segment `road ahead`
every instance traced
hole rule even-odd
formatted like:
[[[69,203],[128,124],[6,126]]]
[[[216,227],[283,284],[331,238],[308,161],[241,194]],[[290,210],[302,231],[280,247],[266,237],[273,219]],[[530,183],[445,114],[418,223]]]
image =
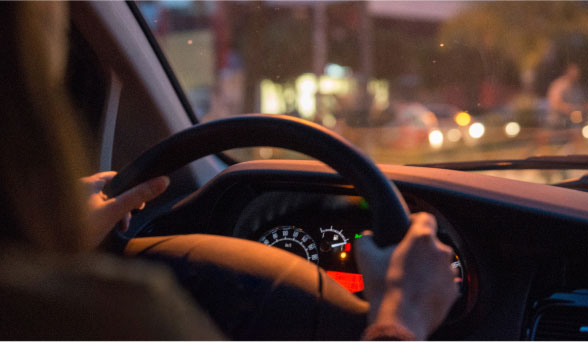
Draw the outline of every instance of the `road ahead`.
[[[510,138],[504,133],[503,127],[491,127],[487,128],[484,136],[478,139],[463,138],[456,142],[445,141],[440,148],[431,147],[428,137],[428,131],[393,127],[360,128],[352,127],[337,127],[336,130],[380,163],[401,164],[418,164],[455,161],[490,160],[505,159],[523,159],[531,156],[550,155],[588,154],[588,139],[583,138],[580,129],[571,129],[549,132],[539,128],[523,128],[516,137]],[[567,179],[581,176],[586,172],[582,170],[553,170],[549,171],[527,170],[514,170],[512,171],[489,171],[484,173],[510,178],[543,183],[552,183]],[[233,156],[238,160],[282,158],[280,159],[305,159],[305,156],[288,151],[266,148],[251,149],[234,151]]]

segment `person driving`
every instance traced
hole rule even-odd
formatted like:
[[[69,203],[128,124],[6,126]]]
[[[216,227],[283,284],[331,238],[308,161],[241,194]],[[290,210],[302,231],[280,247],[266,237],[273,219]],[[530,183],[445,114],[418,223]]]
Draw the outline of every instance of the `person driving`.
[[[0,130],[4,142],[0,145],[2,204],[0,215],[2,243],[11,241],[41,251],[48,251],[76,256],[97,252],[100,244],[118,221],[122,230],[128,229],[132,210],[144,208],[145,203],[165,192],[170,181],[168,177],[158,177],[141,184],[114,198],[108,198],[102,191],[105,184],[117,174],[111,171],[89,175],[82,136],[77,135],[81,129],[63,83],[65,73],[67,44],[67,3],[13,3],[4,5],[1,24],[9,28],[1,31],[4,48],[1,53],[3,107],[6,114]],[[436,238],[437,223],[433,215],[425,213],[411,215],[411,225],[404,239],[398,245],[380,249],[374,243],[368,230],[356,245],[358,266],[365,279],[365,294],[370,304],[368,319],[369,325],[363,334],[364,339],[424,340],[441,324],[457,297],[458,291],[454,283],[454,272],[449,265],[453,254],[451,249]],[[190,330],[180,338],[196,339]],[[42,16],[45,20],[33,20]]]

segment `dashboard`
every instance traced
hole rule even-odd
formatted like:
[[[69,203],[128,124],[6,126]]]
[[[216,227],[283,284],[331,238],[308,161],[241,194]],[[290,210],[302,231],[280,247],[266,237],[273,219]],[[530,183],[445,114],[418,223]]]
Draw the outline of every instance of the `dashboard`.
[[[363,298],[362,291],[364,287],[363,280],[355,261],[354,252],[355,241],[361,238],[365,230],[369,230],[371,225],[369,206],[365,200],[358,196],[325,194],[317,193],[312,194],[292,191],[268,191],[258,196],[245,207],[235,226],[234,236],[256,241],[286,250],[322,267],[328,275],[349,291]],[[456,280],[460,287],[462,296],[464,296],[469,282],[462,265],[457,240],[459,239],[455,231],[445,219],[440,217],[439,237],[445,243],[453,247],[456,252],[451,267],[456,268],[459,275]],[[420,211],[413,202],[413,211]]]
[[[432,339],[503,340],[530,339],[538,330],[540,318],[546,305],[553,305],[551,298],[569,294],[576,296],[588,287],[588,248],[588,199],[583,192],[537,184],[526,183],[477,174],[446,170],[399,166],[381,166],[386,175],[395,182],[412,211],[428,211],[438,219],[440,239],[454,248],[456,255],[452,266],[460,269],[461,295],[445,323],[434,335]],[[239,237],[284,249],[322,267],[328,275],[354,295],[362,298],[362,281],[353,257],[354,241],[371,225],[369,205],[354,193],[354,189],[330,169],[319,162],[283,161],[260,161],[233,165],[207,185],[176,204],[170,212],[150,222],[143,230],[143,235],[164,235],[194,233],[205,233]],[[588,324],[580,319],[575,332]],[[588,309],[579,316],[588,317]]]

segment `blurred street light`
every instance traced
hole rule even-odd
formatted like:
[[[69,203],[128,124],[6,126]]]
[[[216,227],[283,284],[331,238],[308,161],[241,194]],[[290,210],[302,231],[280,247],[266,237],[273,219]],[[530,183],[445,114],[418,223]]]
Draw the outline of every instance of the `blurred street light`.
[[[472,138],[477,139],[481,138],[485,133],[485,128],[483,124],[481,123],[475,123],[471,125],[469,129],[469,133]]]

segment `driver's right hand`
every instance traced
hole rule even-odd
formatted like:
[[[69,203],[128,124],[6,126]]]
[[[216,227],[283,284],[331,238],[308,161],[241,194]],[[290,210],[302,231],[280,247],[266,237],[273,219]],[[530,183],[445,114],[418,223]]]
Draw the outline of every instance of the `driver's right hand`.
[[[391,328],[387,331],[407,330],[417,340],[424,340],[442,323],[458,295],[458,289],[454,281],[455,274],[450,265],[454,255],[452,249],[436,237],[437,225],[435,217],[427,213],[411,214],[411,225],[406,235],[398,245],[385,248],[378,248],[373,241],[370,231],[366,231],[356,243],[356,260],[364,279],[366,297],[370,303],[369,322],[380,331],[386,331],[386,326]]]

